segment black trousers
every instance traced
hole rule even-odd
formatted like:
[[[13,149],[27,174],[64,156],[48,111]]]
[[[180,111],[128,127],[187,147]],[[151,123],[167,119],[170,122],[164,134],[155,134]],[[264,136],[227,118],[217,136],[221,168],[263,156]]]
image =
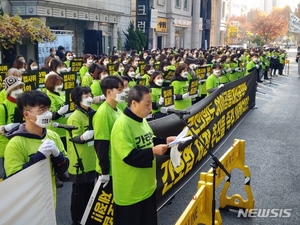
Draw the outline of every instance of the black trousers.
[[[80,224],[79,222],[81,221],[82,217],[89,199],[93,190],[94,186],[94,182],[90,182],[92,183],[87,183],[79,184],[77,187],[75,183],[72,184],[71,204],[71,216],[73,224]],[[76,192],[76,188],[78,188],[77,193]]]
[[[154,192],[150,197],[142,201],[132,205],[126,206],[120,206],[116,204],[114,204],[114,211],[113,224],[116,225],[158,225],[157,221],[156,200],[156,192]]]

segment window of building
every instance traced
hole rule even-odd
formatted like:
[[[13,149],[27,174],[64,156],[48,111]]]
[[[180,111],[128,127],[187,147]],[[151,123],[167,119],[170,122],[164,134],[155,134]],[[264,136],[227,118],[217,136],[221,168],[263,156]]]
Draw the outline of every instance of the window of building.
[[[158,0],[158,5],[165,5],[165,0]]]
[[[180,8],[181,6],[181,0],[176,0],[176,4],[175,7]]]
[[[186,9],[187,11],[188,7],[188,0],[184,0],[184,9]]]

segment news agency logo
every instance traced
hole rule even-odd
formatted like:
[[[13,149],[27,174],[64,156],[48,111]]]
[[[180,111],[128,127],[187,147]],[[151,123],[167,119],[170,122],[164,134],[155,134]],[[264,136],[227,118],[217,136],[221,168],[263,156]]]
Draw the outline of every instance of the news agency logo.
[[[239,209],[238,212],[237,217],[241,217],[260,218],[264,218],[268,217],[273,218],[287,218],[291,217],[292,213],[292,209]]]

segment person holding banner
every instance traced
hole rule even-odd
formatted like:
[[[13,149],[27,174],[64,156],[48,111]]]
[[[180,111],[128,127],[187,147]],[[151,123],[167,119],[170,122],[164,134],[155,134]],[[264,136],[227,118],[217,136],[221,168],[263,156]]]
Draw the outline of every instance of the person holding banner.
[[[177,137],[160,138],[154,137],[153,132],[145,118],[151,113],[152,107],[152,102],[150,89],[144,86],[136,85],[129,91],[128,100],[128,107],[124,110],[124,114],[119,117],[114,124],[111,134],[111,150],[112,168],[113,186],[114,204],[113,221],[114,225],[157,225],[156,198],[156,156],[168,153],[168,144],[173,141]]]
[[[152,74],[155,70],[154,70],[153,66],[149,65],[151,64],[146,64],[144,68],[144,75],[140,78],[145,79],[145,86],[149,86],[149,81]]]
[[[55,176],[56,173],[61,174],[65,172],[69,165],[69,161],[66,156],[66,152],[58,134],[56,132],[46,129],[50,124],[52,116],[51,112],[49,110],[51,102],[48,96],[44,92],[34,90],[25,92],[17,98],[17,106],[19,110],[25,118],[25,122],[9,132],[5,135],[8,137],[9,141],[5,149],[4,158],[4,166],[6,174],[8,178],[13,175],[44,159],[50,160],[52,175],[52,181],[53,197],[56,206],[56,199]],[[44,193],[50,195],[52,193]]]
[[[188,65],[184,63],[183,64],[179,64],[176,69],[175,73],[170,82],[171,82],[170,86],[173,86],[174,90],[175,99],[174,103],[175,109],[185,109],[191,106],[192,104],[192,98],[197,96],[190,96],[189,94],[189,90],[188,73]]]
[[[88,68],[88,72],[82,77],[81,86],[85,86],[90,87],[92,85],[93,81],[93,74],[97,66],[98,67],[99,65],[95,63],[91,63],[93,64]]]
[[[27,72],[30,73],[35,72],[39,70],[38,63],[36,59],[29,59],[28,61]]]
[[[149,81],[152,97],[152,117],[155,119],[161,118],[165,116],[168,114],[160,112],[160,110],[164,102],[164,98],[162,96],[163,74],[159,71],[155,71],[151,76]]]
[[[71,93],[71,97],[76,107],[76,109],[68,119],[67,124],[72,126],[76,126],[78,129],[72,131],[72,140],[68,131],[66,131],[68,152],[68,156],[70,160],[69,168],[68,169],[70,181],[72,182],[71,205],[71,216],[73,224],[79,224],[79,222],[82,217],[87,204],[94,187],[94,183],[96,176],[95,168],[96,164],[96,156],[93,144],[93,137],[94,131],[92,127],[92,121],[95,111],[91,108],[92,96],[90,87],[82,87],[78,86],[73,89]],[[79,162],[73,144],[74,142],[79,156],[82,160],[84,171],[79,170],[78,175],[74,166],[74,165]]]

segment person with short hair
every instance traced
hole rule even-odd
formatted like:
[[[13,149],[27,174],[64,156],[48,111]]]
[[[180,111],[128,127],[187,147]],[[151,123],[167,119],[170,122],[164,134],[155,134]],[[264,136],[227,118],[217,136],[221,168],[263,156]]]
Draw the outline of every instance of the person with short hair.
[[[64,52],[65,48],[63,46],[59,46],[57,50],[56,49],[56,54],[62,62],[63,61],[65,60],[65,53]]]
[[[156,198],[156,156],[169,153],[168,144],[173,141],[176,137],[159,138],[155,137],[151,128],[145,118],[151,113],[152,107],[152,101],[150,89],[144,86],[136,85],[129,90],[128,99],[128,106],[120,117],[116,120],[112,129],[110,142],[111,144],[112,174],[113,184],[114,208],[113,217],[114,225],[135,225],[139,224],[148,225],[157,225]]]
[[[44,64],[44,68],[46,69],[50,69],[50,62],[52,59],[56,59],[60,60],[58,56],[56,55],[56,51],[54,47],[53,47],[49,49],[50,54],[49,56],[45,58]]]
[[[25,122],[9,132],[5,135],[10,139],[5,149],[4,156],[4,166],[6,174],[8,178],[13,175],[44,159],[48,159],[51,163],[52,185],[54,201],[56,206],[55,173],[61,174],[65,172],[69,165],[69,161],[66,156],[66,152],[58,134],[55,132],[47,129],[51,122],[52,115],[49,110],[51,102],[48,96],[44,92],[34,90],[25,92],[17,98],[17,106],[19,110],[25,118]]]
[[[78,86],[73,89],[71,93],[72,100],[75,104],[75,110],[67,121],[67,125],[75,126],[79,129],[72,130],[72,140],[68,131],[66,133],[67,138],[68,156],[70,160],[70,165],[68,169],[70,181],[72,182],[71,205],[71,216],[73,224],[79,224],[89,199],[94,187],[94,183],[96,176],[95,170],[96,162],[96,154],[93,145],[93,137],[94,131],[92,125],[92,121],[95,111],[91,107],[91,103],[92,99],[91,90],[89,87],[82,87]],[[74,165],[78,163],[78,160],[75,149],[73,144],[75,144],[79,157],[81,158],[84,171],[78,170],[78,175]]]
[[[110,180],[112,174],[111,167],[111,131],[116,119],[122,115],[122,111],[117,107],[118,103],[124,102],[125,99],[124,86],[123,82],[121,78],[117,76],[110,76],[101,81],[101,89],[107,99],[101,105],[98,109],[93,119],[93,124],[95,132],[94,141],[94,147],[96,151],[97,155],[96,171],[100,176],[99,178],[104,185],[106,186]]]

